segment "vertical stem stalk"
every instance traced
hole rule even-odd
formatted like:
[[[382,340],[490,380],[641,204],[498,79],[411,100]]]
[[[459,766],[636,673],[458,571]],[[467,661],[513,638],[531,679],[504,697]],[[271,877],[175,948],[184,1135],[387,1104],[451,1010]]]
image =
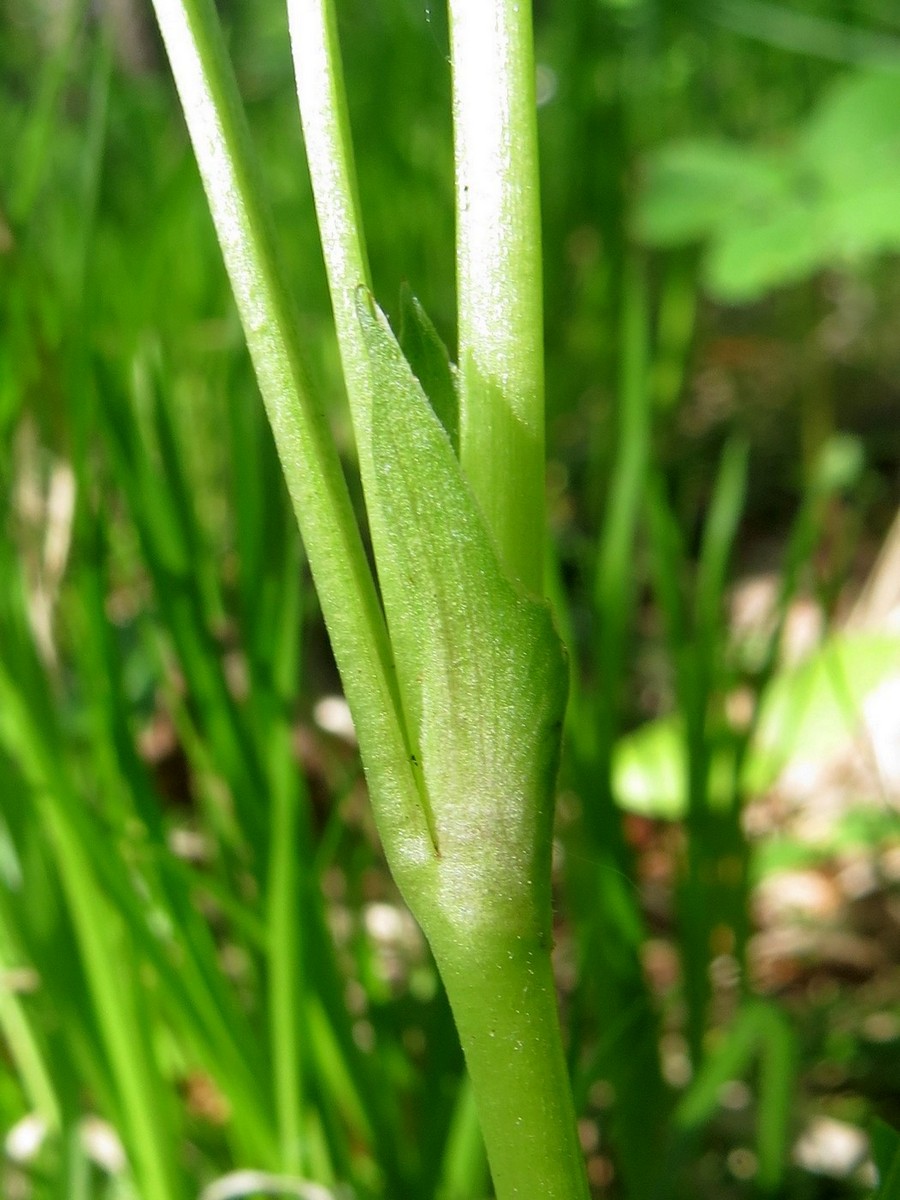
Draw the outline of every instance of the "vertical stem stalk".
[[[356,292],[360,285],[370,286],[370,278],[360,209],[335,11],[332,0],[287,0],[288,15],[300,114],[332,304],[341,363],[350,406],[363,481],[371,497],[374,468],[371,459],[370,407],[372,402],[368,376],[368,359],[356,311]]]
[[[212,0],[152,0],[180,96],[245,334],[345,689],[352,710],[373,795],[379,796],[382,823],[411,854],[419,854],[424,835],[408,751],[387,630],[358,530],[334,442],[323,411],[308,382],[297,334],[297,321],[282,272],[250,145],[249,132]]]
[[[459,943],[447,953],[447,946],[435,945],[436,955],[465,1053],[497,1200],[587,1200],[588,1190],[560,1034],[551,962],[543,937],[495,935],[485,929],[469,944]]]
[[[537,595],[542,593],[544,502],[544,429],[542,283],[537,137],[531,5],[527,0],[450,0],[456,182],[460,397],[460,459],[479,501],[507,572]]]
[[[542,594],[545,508],[542,286],[535,77],[530,0],[450,0],[457,223],[457,264],[461,464],[481,506],[506,572],[533,593]],[[541,1196],[545,1200],[581,1200],[588,1195],[562,1046],[550,958],[540,912],[535,933],[479,931],[477,939],[451,939],[449,952],[436,941],[435,949],[465,1051],[497,1196],[501,1200]],[[535,897],[543,894],[542,881],[533,881]]]

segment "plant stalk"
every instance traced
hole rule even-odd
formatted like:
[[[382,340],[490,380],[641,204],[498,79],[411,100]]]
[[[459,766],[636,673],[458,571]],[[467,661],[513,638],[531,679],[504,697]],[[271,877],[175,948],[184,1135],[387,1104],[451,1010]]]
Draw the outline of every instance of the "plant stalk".
[[[488,22],[477,3],[455,8],[454,45],[460,211],[459,233],[460,343],[464,366],[461,391],[467,403],[468,439],[461,449],[462,469],[482,506],[506,572],[537,594],[541,591],[544,508],[541,280],[536,145],[530,20],[525,5],[486,5]],[[500,1200],[539,1196],[554,1200],[582,1200],[587,1190],[562,1046],[549,953],[549,854],[538,853],[514,884],[516,920],[510,923],[469,922],[467,903],[498,915],[482,876],[492,853],[504,861],[512,854],[512,845],[480,846],[467,877],[468,901],[461,903],[451,883],[465,849],[450,838],[452,849],[435,863],[436,887],[430,896],[407,893],[407,901],[426,929],[447,989],[469,1069],[496,1192]],[[367,499],[376,496],[377,464],[372,461],[372,404],[385,401],[375,394],[354,302],[359,284],[369,282],[333,0],[288,0],[298,97],[343,366]],[[377,504],[368,510],[377,555],[384,536]],[[549,801],[542,793],[519,798],[523,808],[536,810]]]
[[[457,264],[461,466],[479,502],[507,574],[537,596],[543,591],[544,483],[544,397],[541,243],[535,81],[531,5],[520,0],[450,0],[457,224]],[[548,944],[541,927],[549,921],[549,896],[544,879],[532,880],[536,932],[454,939],[447,955],[436,938],[435,951],[461,1036],[498,1198],[529,1197],[578,1200],[588,1192],[563,1053]],[[545,803],[542,796],[523,797],[524,805]]]
[[[374,465],[372,461],[370,412],[372,400],[367,357],[357,314],[356,301],[358,287],[371,285],[360,206],[334,5],[331,0],[286,0],[301,121],[327,275],[344,380],[347,391],[363,483],[369,497],[373,494]]]
[[[406,393],[387,338],[372,319],[362,339],[357,292],[367,273],[331,0],[290,0],[290,16],[301,108],[376,557],[395,585],[399,550],[383,504],[395,502],[420,567],[430,563],[434,596],[390,592],[406,668],[411,646],[429,665],[428,687],[434,688],[444,651],[453,670],[467,660],[464,644],[452,645],[462,610],[476,618],[491,672],[455,680],[453,694],[428,692],[429,719],[446,722],[446,703],[458,717],[445,725],[455,752],[447,757],[433,743],[424,767],[435,785],[441,854],[425,829],[427,813],[410,768],[422,769],[412,752],[382,618],[323,417],[309,397],[290,309],[258,195],[244,122],[210,0],[155,0],[207,192],[357,729],[382,838],[395,875],[430,938],[456,1017],[473,1084],[498,1199],[586,1200],[587,1189],[562,1048],[550,959],[549,875],[553,777],[564,696],[564,671],[548,613],[509,587],[470,511],[471,498],[450,468],[448,447]],[[539,595],[542,581],[543,419],[539,236],[530,16],[524,3],[489,3],[486,23],[477,0],[453,6],[459,196],[472,195],[459,232],[460,322],[468,428],[461,463],[485,515],[505,574]],[[373,383],[374,361],[382,387],[401,389],[391,402],[410,417],[429,471],[426,490],[402,438],[382,466],[373,460],[373,404],[389,400]],[[463,524],[452,536],[435,524],[427,487],[435,487]],[[463,554],[475,594],[460,592],[454,575],[436,567]],[[437,560],[415,538],[442,539],[450,541]],[[506,669],[516,688],[510,696],[497,689]],[[398,438],[403,430],[381,423],[380,438]],[[501,631],[489,606],[500,605],[507,617]],[[410,626],[419,604],[428,628]]]
[[[310,388],[297,335],[297,320],[282,274],[241,103],[212,0],[153,0],[253,363],[347,697],[351,707],[371,789],[379,797],[382,834],[395,846],[394,863],[408,859],[418,862],[429,839],[410,762],[387,631],[331,433],[321,407]]]
[[[542,594],[545,509],[542,278],[537,133],[531,4],[518,0],[449,0],[456,179],[458,324],[460,388],[460,460],[484,513],[507,573],[536,595]]]
[[[463,1046],[488,1157],[497,1200],[587,1200],[588,1191],[560,1034],[554,982],[546,940],[539,936],[499,934],[479,930],[469,939],[454,939],[454,944],[446,948],[439,937],[432,941]]]

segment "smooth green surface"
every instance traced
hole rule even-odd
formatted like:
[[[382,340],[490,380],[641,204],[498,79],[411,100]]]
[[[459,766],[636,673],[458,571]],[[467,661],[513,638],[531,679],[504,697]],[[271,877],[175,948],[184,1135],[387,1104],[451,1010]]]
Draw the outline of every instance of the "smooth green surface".
[[[394,852],[419,857],[420,817],[393,683],[390,649],[335,448],[318,402],[312,397],[297,336],[295,315],[281,276],[237,94],[212,5],[205,0],[192,3],[162,0],[156,6],[241,318],[333,644],[355,720],[372,790],[378,797],[383,829],[396,845],[411,844]]]
[[[566,1065],[558,1032],[556,997],[546,940],[529,936],[511,937],[502,927],[497,931],[483,930],[467,944],[458,944],[446,951],[436,939],[436,955],[447,985],[471,1076],[497,1197],[523,1199],[539,1196],[552,1200],[585,1200],[588,1194],[581,1149],[577,1138]]]
[[[482,1200],[491,1192],[475,1106],[448,998],[387,873],[353,745],[334,732],[339,682],[167,64],[152,26],[152,6],[5,0],[0,53],[0,623],[0,926],[2,937],[0,1135],[22,1137],[35,1110],[59,1116],[24,1162],[4,1155],[0,1192],[47,1200],[136,1200],[151,1166],[126,1075],[138,1069],[160,1159],[179,1167],[178,1200],[194,1200],[228,1173],[252,1170],[257,1185],[303,1179],[358,1200]],[[898,825],[866,771],[846,781],[847,814],[811,836],[804,819],[747,841],[740,822],[771,705],[778,760],[797,742],[819,750],[859,720],[853,671],[891,671],[877,607],[859,606],[871,644],[844,654],[832,639],[895,514],[898,258],[875,244],[898,206],[869,203],[893,174],[891,86],[843,65],[896,45],[895,18],[879,0],[665,6],[574,0],[534,7],[541,144],[548,412],[548,591],[570,655],[571,696],[554,853],[554,954],[575,1107],[594,1189],[633,1200],[716,1200],[780,1180],[780,1196],[852,1200],[858,1186],[784,1163],[783,1148],[823,1112],[863,1131],[892,1111],[898,1067],[886,971],[859,987],[830,949],[868,944],[873,963],[890,943],[890,895],[883,887],[801,931],[825,956],[808,968],[778,931],[777,992],[741,957],[756,883],[788,868],[831,898],[853,880],[888,877]],[[406,335],[404,281],[456,357],[450,43],[445,6],[407,0],[338,0],[337,9],[369,267],[350,278],[349,328],[362,344],[354,289],[366,275],[436,413],[436,381]],[[365,519],[292,78],[284,0],[234,0],[217,6],[272,210],[278,270],[297,302],[290,321],[336,440],[359,522]],[[634,248],[635,204],[665,145],[735,147],[717,232],[695,245]],[[690,753],[705,822],[662,824],[622,814],[608,762],[618,740],[666,718],[666,752],[682,798]],[[696,639],[697,559],[722,447],[736,433],[751,441],[748,485],[732,563],[707,589],[702,639]],[[689,1128],[675,1121],[684,1090],[684,992],[676,965],[690,945],[692,992],[712,964],[716,977],[693,1076],[703,1100]],[[674,548],[664,563],[682,602],[679,638],[665,637],[643,502],[654,489],[665,497]],[[76,861],[116,988],[132,1002],[100,1013],[95,945],[76,926],[64,862]],[[723,306],[710,296],[707,251],[727,235],[761,302]],[[826,650],[794,676],[778,653],[797,601],[823,619]],[[753,182],[759,159],[776,166],[809,220],[792,239],[771,235],[772,202]],[[780,265],[816,247],[838,215],[855,248],[788,281]],[[760,571],[775,594],[771,629],[732,624],[731,589],[754,596]],[[109,1122],[126,1154],[107,1174],[81,1136],[85,1115]],[[798,1086],[786,1092],[789,1038],[744,1038],[761,999],[793,1040]],[[695,641],[711,664],[705,692],[672,686]],[[112,1055],[108,1024],[124,1017],[141,1052]],[[688,854],[695,876],[729,884],[683,902]],[[66,813],[68,851],[49,835],[48,796]],[[701,205],[710,190],[698,174],[685,196]],[[751,727],[731,721],[736,690]]]
[[[544,414],[542,274],[534,60],[530,5],[512,0],[453,0],[449,3],[456,173],[458,334],[461,460],[508,574],[537,595],[542,593],[544,524]]]

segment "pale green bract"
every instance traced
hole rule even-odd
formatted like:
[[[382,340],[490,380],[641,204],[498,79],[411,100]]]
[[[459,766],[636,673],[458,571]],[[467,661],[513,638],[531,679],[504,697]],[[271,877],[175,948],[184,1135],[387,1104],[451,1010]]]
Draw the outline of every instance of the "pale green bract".
[[[446,433],[409,366],[385,317],[361,288],[357,305],[371,371],[372,405],[371,430],[376,492],[366,503],[378,510],[372,523],[375,556],[417,780],[433,842],[425,906],[419,900],[420,877],[409,898],[426,928],[452,911],[454,925],[491,923],[530,932],[547,921],[553,787],[567,687],[566,659],[546,603],[526,595],[504,575],[485,523]],[[402,887],[410,863],[393,863]]]

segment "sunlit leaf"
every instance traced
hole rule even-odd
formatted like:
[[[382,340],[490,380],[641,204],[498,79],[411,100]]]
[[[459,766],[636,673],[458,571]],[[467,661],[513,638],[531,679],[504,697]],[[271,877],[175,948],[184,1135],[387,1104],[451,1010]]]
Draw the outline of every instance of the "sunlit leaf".
[[[480,906],[489,898],[477,879],[492,881],[491,901],[497,905],[531,887],[538,856],[542,862],[549,851],[552,781],[556,765],[567,675],[563,653],[547,605],[521,593],[504,575],[474,497],[464,479],[448,437],[412,373],[383,315],[361,294],[358,308],[370,359],[374,395],[373,436],[381,533],[375,552],[411,743],[421,771],[424,797],[430,811],[443,880],[455,879]]]

